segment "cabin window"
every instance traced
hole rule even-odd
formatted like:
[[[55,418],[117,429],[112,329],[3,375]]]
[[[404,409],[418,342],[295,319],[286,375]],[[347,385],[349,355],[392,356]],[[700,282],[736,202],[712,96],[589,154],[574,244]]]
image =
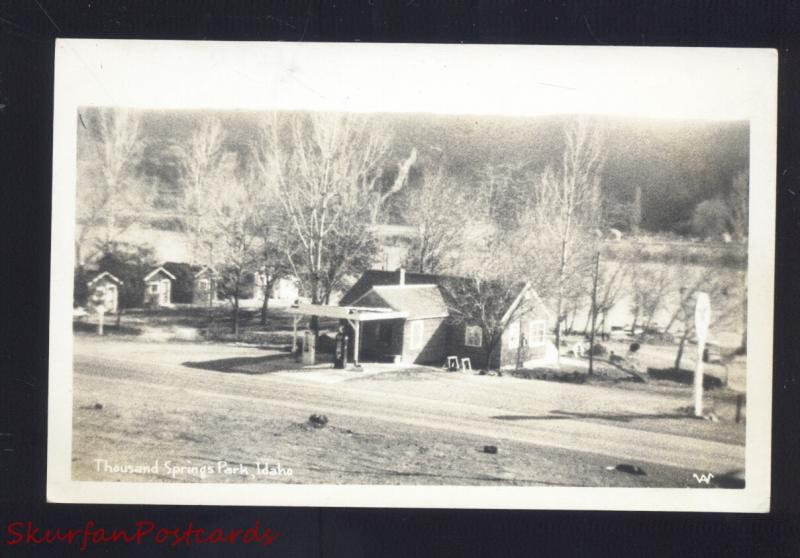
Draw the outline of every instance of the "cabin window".
[[[414,350],[422,348],[423,340],[423,321],[414,321],[411,323],[410,336],[410,349]]]
[[[540,346],[545,344],[546,340],[546,324],[545,320],[536,320],[529,322],[529,333],[528,346]]]
[[[198,282],[198,289],[203,291],[208,290],[209,290],[209,283],[208,279],[200,279]]]
[[[482,329],[480,326],[473,325],[465,327],[465,340],[464,342],[465,346],[474,347],[482,347]]]
[[[149,284],[149,292],[153,294],[157,294],[159,291],[159,287],[158,283],[153,283]]]
[[[519,346],[520,330],[520,323],[518,320],[513,322],[508,326],[507,331],[507,343],[510,348],[516,348]]]

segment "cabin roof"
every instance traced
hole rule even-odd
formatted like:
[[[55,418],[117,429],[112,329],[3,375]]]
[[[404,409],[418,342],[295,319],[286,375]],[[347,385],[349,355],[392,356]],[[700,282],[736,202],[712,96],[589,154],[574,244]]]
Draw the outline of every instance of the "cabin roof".
[[[175,281],[176,277],[162,266],[161,266],[151,271],[146,277],[145,275],[144,281],[149,281],[152,277],[156,275],[160,272],[164,274],[171,279]]]
[[[123,282],[108,271],[104,271],[96,276],[90,281],[86,284],[90,287],[97,282],[103,279],[108,279],[122,286]]]

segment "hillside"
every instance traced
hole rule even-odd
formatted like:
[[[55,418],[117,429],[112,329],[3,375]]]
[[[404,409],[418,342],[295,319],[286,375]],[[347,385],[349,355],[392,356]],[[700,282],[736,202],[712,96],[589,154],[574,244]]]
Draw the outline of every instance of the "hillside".
[[[749,125],[744,122],[673,121],[605,117],[596,118],[604,138],[605,156],[602,179],[603,193],[611,205],[630,203],[638,186],[642,188],[642,228],[652,233],[667,232],[685,234],[694,209],[702,201],[727,195],[734,175],[748,167]],[[477,190],[482,187],[480,175],[487,165],[522,165],[522,174],[540,172],[546,165],[557,163],[563,148],[563,128],[570,116],[516,118],[478,115],[377,114],[370,116],[393,137],[392,148],[399,156],[416,147],[420,155],[411,172],[409,186],[393,201],[387,220],[391,223],[403,224],[405,200],[414,195],[424,171],[441,165],[467,189]],[[145,141],[143,160],[137,170],[137,179],[156,183],[160,193],[158,204],[161,214],[154,216],[154,227],[166,229],[175,228],[174,212],[180,191],[177,166],[171,147],[186,142],[198,117],[212,113],[191,111],[143,111],[142,134]],[[242,111],[214,112],[225,124],[228,149],[239,153],[240,164],[247,164],[257,113]],[[101,179],[97,169],[90,130],[78,124],[78,185]],[[387,166],[385,180],[391,180],[394,169]]]

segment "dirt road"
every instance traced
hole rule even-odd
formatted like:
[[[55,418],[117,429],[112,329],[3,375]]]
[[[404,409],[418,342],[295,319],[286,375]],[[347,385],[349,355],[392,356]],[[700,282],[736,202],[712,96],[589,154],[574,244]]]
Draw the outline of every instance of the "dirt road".
[[[250,447],[268,434],[279,437],[287,425],[300,424],[312,413],[323,413],[350,436],[339,450],[350,451],[354,447],[350,427],[354,425],[365,435],[393,432],[436,433],[443,445],[449,438],[506,445],[574,461],[611,464],[634,463],[691,472],[719,474],[744,467],[744,444],[723,441],[718,425],[679,416],[674,410],[686,402],[675,397],[593,386],[432,372],[424,368],[399,372],[389,369],[370,374],[330,370],[257,373],[258,366],[247,366],[271,355],[260,349],[193,344],[151,344],[78,338],[75,345],[75,447],[89,462],[98,452],[125,453],[114,449],[121,439],[135,446],[138,436],[151,438],[154,453],[175,450],[169,439],[176,433],[203,448],[202,459],[213,460],[213,440],[203,439],[230,436],[226,451],[250,462],[254,459]],[[186,364],[227,358],[242,365],[229,372],[193,368]],[[259,437],[237,439],[238,428],[257,420]],[[89,409],[94,401],[102,399],[106,416],[101,419]],[[226,425],[203,424],[204,405],[218,424],[225,417]],[[294,460],[309,460],[308,452],[292,454]],[[110,426],[116,418],[120,422],[117,437]],[[425,463],[425,456],[414,456],[413,463]],[[319,447],[318,457],[326,460],[326,449]],[[91,472],[85,464],[74,471]],[[515,464],[512,473],[522,466]]]

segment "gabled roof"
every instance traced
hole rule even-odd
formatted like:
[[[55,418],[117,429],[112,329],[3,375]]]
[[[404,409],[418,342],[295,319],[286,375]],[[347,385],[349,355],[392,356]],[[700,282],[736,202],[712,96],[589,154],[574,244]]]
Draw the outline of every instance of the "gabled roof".
[[[375,286],[386,285],[398,285],[400,280],[400,271],[367,270],[341,299],[338,304],[345,306],[350,305],[356,300],[360,298]],[[441,284],[441,276],[428,274],[405,272],[405,285],[421,284],[436,285]]]
[[[174,275],[176,278],[180,277],[185,278],[193,276],[204,268],[206,266],[181,262],[167,261],[162,264],[162,267],[167,271]]]
[[[120,285],[124,284],[122,281],[108,271],[105,271],[94,277],[94,278],[86,284],[90,287],[95,283],[99,281],[104,278],[107,278],[111,280]]]
[[[451,275],[441,275],[414,273],[405,273],[405,286],[399,285],[401,271],[368,270],[341,299],[340,305],[352,305],[357,302],[362,305],[374,295],[385,301],[387,307],[409,312],[409,319],[442,315],[457,315],[459,306],[457,297],[476,288],[474,279]],[[503,322],[508,320],[527,293],[539,304],[550,317],[548,309],[527,282],[520,281],[514,285],[509,294],[514,298],[508,298],[508,307],[504,309]],[[414,286],[421,289],[419,293],[409,294]],[[431,288],[436,288],[436,294],[431,293]],[[423,307],[428,309],[422,312]],[[426,286],[429,290],[424,292]]]
[[[212,274],[216,274],[216,270],[212,267],[208,266],[203,266],[200,270],[195,273],[194,277],[196,278],[203,274],[207,272],[211,272]]]
[[[375,286],[355,302],[358,304],[373,305],[384,301],[385,306],[399,312],[408,313],[407,319],[417,319],[446,317],[450,314],[439,286],[430,284],[418,285],[407,285],[383,285]]]
[[[145,275],[144,281],[148,281],[155,275],[160,272],[161,272],[168,276],[170,279],[174,280],[177,278],[173,274],[168,271],[162,266],[157,268],[151,272],[146,276]]]

